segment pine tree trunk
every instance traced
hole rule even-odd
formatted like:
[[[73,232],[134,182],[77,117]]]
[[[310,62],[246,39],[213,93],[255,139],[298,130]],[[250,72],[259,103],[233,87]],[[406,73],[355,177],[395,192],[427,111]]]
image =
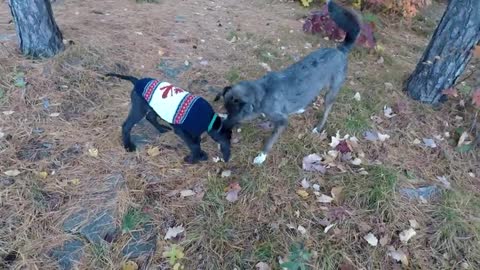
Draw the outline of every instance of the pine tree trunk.
[[[51,5],[49,0],[9,0],[9,5],[15,24],[21,51],[24,55],[37,58],[47,58],[55,55],[64,49],[63,38],[53,16]]]
[[[405,83],[405,89],[412,98],[419,101],[431,104],[437,104],[443,97],[442,91],[453,86],[464,70],[472,56],[471,50],[480,41],[480,0],[450,0],[446,10],[425,51],[415,70],[410,76]]]

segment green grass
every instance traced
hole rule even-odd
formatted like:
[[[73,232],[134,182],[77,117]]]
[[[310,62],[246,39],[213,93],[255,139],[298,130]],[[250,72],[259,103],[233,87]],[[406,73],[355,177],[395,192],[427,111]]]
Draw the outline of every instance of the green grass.
[[[240,70],[234,67],[232,67],[227,71],[225,75],[225,79],[231,84],[234,84],[242,80],[242,76],[240,74]]]
[[[469,192],[467,193],[456,191],[446,191],[443,195],[441,203],[433,213],[435,232],[432,238],[432,245],[440,256],[446,253],[451,257],[462,257],[470,261],[473,270],[480,268],[480,247],[478,244],[480,240],[480,226],[477,221],[473,221],[472,217],[478,217],[480,214],[480,199]]]
[[[122,233],[126,233],[131,231],[135,229],[138,225],[142,224],[148,221],[148,217],[143,213],[139,210],[134,208],[130,208],[124,215],[122,221],[121,227],[122,229]]]

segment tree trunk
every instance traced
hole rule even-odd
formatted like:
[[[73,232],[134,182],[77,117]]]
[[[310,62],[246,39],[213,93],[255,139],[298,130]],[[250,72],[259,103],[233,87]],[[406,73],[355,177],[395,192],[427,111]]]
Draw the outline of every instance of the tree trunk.
[[[37,58],[47,58],[55,55],[64,49],[63,38],[61,33],[54,19],[51,5],[49,0],[9,0],[9,6],[14,20],[21,51],[24,55]]]
[[[419,101],[431,104],[437,104],[443,97],[442,91],[455,85],[457,80],[464,70],[472,56],[472,48],[480,41],[480,0],[450,0],[446,10],[429,43],[421,59],[417,65],[415,70],[410,76],[405,83],[405,89],[412,98]]]

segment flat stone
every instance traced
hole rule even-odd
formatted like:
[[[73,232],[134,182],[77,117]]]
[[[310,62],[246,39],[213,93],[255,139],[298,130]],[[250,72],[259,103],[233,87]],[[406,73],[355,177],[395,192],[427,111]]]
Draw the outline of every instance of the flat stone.
[[[150,224],[146,224],[142,230],[135,231],[131,233],[131,238],[125,246],[122,251],[123,255],[129,258],[136,258],[153,254],[156,251],[157,235],[154,225]]]
[[[50,255],[57,261],[59,265],[59,269],[64,270],[68,270],[73,269],[77,262],[79,262],[84,252],[83,250],[84,244],[81,240],[75,239],[64,241],[63,245],[57,247],[52,250]]]
[[[80,234],[86,238],[90,242],[94,244],[102,244],[105,240],[108,235],[112,235],[116,233],[117,229],[114,217],[107,211],[102,211],[104,212],[100,212],[83,227],[79,231]]]

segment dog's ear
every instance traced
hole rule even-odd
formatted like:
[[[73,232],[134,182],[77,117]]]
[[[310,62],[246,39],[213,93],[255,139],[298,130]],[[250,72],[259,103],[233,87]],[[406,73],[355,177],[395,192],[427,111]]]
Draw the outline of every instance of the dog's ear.
[[[223,90],[222,92],[217,94],[214,100],[215,102],[219,100],[222,96],[226,96],[225,95],[228,91],[232,89],[232,86],[226,86]]]

